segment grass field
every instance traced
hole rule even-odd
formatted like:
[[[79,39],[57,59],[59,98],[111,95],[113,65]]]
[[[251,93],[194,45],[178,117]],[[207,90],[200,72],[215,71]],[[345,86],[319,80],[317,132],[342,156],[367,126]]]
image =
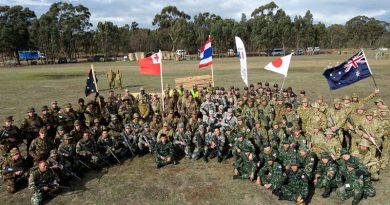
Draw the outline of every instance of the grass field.
[[[169,166],[160,170],[156,170],[151,155],[140,158],[136,158],[132,161],[125,161],[123,165],[112,167],[100,173],[90,172],[81,183],[76,183],[74,190],[62,194],[49,201],[49,204],[271,204],[292,204],[287,202],[280,202],[274,196],[256,189],[254,184],[247,181],[235,181],[231,179],[233,172],[232,159],[220,164],[213,161],[208,164],[198,161],[182,160],[178,166]],[[0,69],[0,118],[14,114],[17,126],[28,108],[32,106],[39,110],[42,105],[48,105],[52,100],[57,100],[61,106],[67,102],[76,104],[78,97],[84,97],[84,87],[89,64],[85,63],[75,64],[32,66]],[[319,56],[297,56],[292,58],[288,77],[284,87],[291,86],[297,92],[302,89],[306,90],[309,97],[313,99],[320,94],[329,102],[338,97],[355,92],[362,96],[368,95],[374,88],[371,77],[348,87],[335,91],[330,91],[326,81],[322,74],[323,68],[330,64],[337,64],[349,56],[317,55]],[[138,92],[140,87],[144,87],[147,92],[160,92],[160,76],[140,76],[136,62],[109,62],[94,64],[99,82],[99,88],[104,95],[108,92],[108,83],[104,73],[110,68],[115,70],[120,69],[123,75],[122,84],[133,92]],[[240,77],[239,58],[229,58],[227,59],[214,59],[215,85],[228,87],[232,85],[242,88],[244,84]],[[210,74],[210,69],[196,69],[198,61],[169,62],[163,61],[164,83],[174,84],[174,78],[198,75]],[[274,58],[268,57],[253,57],[248,59],[249,82],[255,84],[259,81],[282,84],[283,76],[264,70],[264,66]],[[373,55],[368,54],[368,58],[380,91],[380,95],[386,102],[390,102],[390,60],[373,60]],[[381,173],[381,180],[374,184],[377,190],[377,197],[364,201],[360,204],[389,204],[387,197],[390,192],[386,187],[390,182],[388,169]],[[1,204],[29,204],[30,191],[25,189],[13,195],[6,194],[1,187],[0,196]],[[325,200],[320,197],[322,190],[318,190],[312,200],[311,204],[344,204],[335,198],[334,192],[329,199]],[[350,200],[344,203],[350,204]]]

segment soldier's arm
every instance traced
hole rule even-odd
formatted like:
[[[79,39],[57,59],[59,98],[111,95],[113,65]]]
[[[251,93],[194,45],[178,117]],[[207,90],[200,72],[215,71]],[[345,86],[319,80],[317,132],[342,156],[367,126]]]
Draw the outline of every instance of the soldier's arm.
[[[28,188],[33,191],[36,192],[40,191],[39,190],[38,183],[37,185],[36,178],[34,172],[29,176],[28,184]]]
[[[366,97],[361,99],[360,102],[363,106],[364,105],[369,101],[371,100],[376,96],[377,92],[375,91],[373,92],[369,95]]]

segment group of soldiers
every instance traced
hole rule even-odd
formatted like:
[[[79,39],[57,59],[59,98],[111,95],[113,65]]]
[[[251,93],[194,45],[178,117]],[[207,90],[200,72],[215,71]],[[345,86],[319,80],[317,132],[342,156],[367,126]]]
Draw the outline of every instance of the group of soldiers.
[[[29,109],[19,128],[13,124],[13,117],[6,117],[0,135],[1,169],[6,190],[12,194],[26,183],[33,192],[31,200],[32,204],[41,204],[43,199],[57,192],[73,178],[80,179],[86,171],[93,169],[98,171],[113,164],[120,164],[122,160],[150,153],[154,155],[157,169],[170,164],[175,164],[183,158],[194,160],[203,159],[206,164],[214,157],[220,162],[233,157],[234,174],[233,179],[249,179],[255,182],[261,189],[268,190],[283,200],[288,200],[301,204],[307,203],[315,188],[324,188],[322,196],[327,199],[335,189],[338,197],[343,200],[353,197],[352,204],[358,204],[363,198],[372,197],[376,194],[372,182],[379,180],[380,171],[386,168],[389,162],[390,144],[389,140],[390,119],[389,110],[381,98],[371,102],[379,92],[378,89],[364,99],[355,94],[334,100],[330,106],[326,103],[321,95],[310,101],[303,89],[297,96],[290,87],[279,91],[278,85],[259,82],[256,88],[253,84],[241,91],[238,87],[223,88],[210,86],[199,88],[195,85],[190,89],[166,87],[162,99],[156,94],[148,94],[142,87],[138,96],[134,96],[126,89],[122,96],[110,90],[106,98],[97,94],[95,99],[87,102],[80,98],[76,107],[69,103],[60,108],[55,100],[49,106],[43,106],[38,114],[33,107]],[[22,156],[19,148],[22,143],[26,144],[26,159]]]
[[[118,88],[123,89],[122,84],[122,74],[119,70],[118,68],[117,72],[115,72],[111,69],[107,71],[106,76],[108,80],[109,84],[109,88],[111,89],[115,89],[115,85],[119,86],[118,87]]]

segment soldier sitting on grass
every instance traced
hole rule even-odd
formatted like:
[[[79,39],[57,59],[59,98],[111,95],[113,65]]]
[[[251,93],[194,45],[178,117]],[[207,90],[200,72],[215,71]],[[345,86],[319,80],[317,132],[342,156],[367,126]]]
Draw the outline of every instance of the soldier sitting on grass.
[[[155,147],[155,158],[157,166],[157,170],[158,169],[171,163],[177,164],[176,163],[173,158],[174,154],[173,146],[172,143],[168,142],[167,139],[167,135],[165,134],[161,134],[160,137],[160,141],[158,142],[157,143]]]

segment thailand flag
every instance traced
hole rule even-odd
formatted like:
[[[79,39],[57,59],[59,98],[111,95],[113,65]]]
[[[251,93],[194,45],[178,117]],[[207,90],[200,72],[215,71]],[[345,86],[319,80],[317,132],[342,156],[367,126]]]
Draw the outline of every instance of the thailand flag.
[[[205,43],[201,48],[200,53],[200,58],[201,60],[199,64],[198,68],[201,68],[206,67],[212,64],[212,52],[211,41],[211,37],[209,37]]]

